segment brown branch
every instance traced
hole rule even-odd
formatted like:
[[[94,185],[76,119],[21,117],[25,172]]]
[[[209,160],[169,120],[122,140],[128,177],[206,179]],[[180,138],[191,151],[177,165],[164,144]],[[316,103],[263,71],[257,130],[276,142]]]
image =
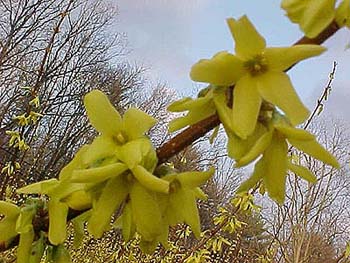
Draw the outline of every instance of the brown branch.
[[[161,146],[157,149],[158,165],[162,164],[170,158],[178,153],[190,145],[195,141],[220,124],[219,116],[215,114],[191,126],[168,141]]]
[[[191,126],[167,142],[157,149],[157,155],[159,160],[158,164],[164,163],[166,161],[171,157],[175,155],[191,144],[196,140],[204,135],[215,127],[221,123],[217,115],[215,114],[203,120],[196,124]],[[294,43],[294,45],[307,44],[321,44],[329,38],[339,30],[339,26],[333,21],[328,27],[319,34],[316,38],[312,39],[305,37]],[[47,230],[48,222],[48,216],[46,215],[39,219],[43,219],[41,220],[35,221],[33,225],[36,233],[38,233],[42,230]],[[0,252],[12,248],[18,244],[18,237],[13,240],[14,241],[8,243],[4,242],[0,242]],[[70,211],[68,219],[72,219],[80,214],[85,211]]]

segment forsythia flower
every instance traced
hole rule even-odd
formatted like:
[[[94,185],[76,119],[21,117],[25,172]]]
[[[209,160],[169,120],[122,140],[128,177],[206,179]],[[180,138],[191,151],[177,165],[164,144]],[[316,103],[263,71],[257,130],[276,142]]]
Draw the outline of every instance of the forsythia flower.
[[[300,27],[307,37],[312,38],[316,37],[317,35],[331,23],[334,18],[335,14],[335,4],[336,0],[282,0],[281,6],[287,13],[287,15],[292,22],[298,23]]]
[[[283,72],[298,61],[321,54],[326,49],[317,45],[301,45],[289,47],[273,48],[266,48],[265,40],[256,30],[246,16],[244,16],[238,20],[228,19],[228,23],[235,42],[235,46],[236,56],[227,52],[220,52],[211,59],[201,60],[191,68],[191,78],[196,81],[207,82],[214,85],[223,86],[229,86],[235,84],[233,95],[232,122],[233,130],[240,138],[246,138],[254,131],[260,109],[261,104],[264,99],[282,109],[294,125],[302,123],[308,116],[309,112],[300,100],[294,89],[288,75]]]
[[[336,168],[339,168],[339,163],[333,156],[318,143],[312,134],[302,129],[298,129],[289,124],[285,117],[276,113],[268,127],[266,132],[254,141],[254,145],[250,148],[246,150],[244,154],[237,160],[236,166],[244,166],[262,156],[256,164],[253,175],[239,187],[238,192],[246,191],[253,187],[256,183],[262,179],[264,185],[271,198],[280,203],[284,202],[285,194],[285,189],[286,171],[290,170],[304,179],[313,183],[317,181],[316,177],[306,168],[302,166],[294,164],[288,158],[288,142],[296,148],[317,159]],[[234,146],[239,147],[239,142]]]
[[[19,122],[17,123],[21,126],[25,126],[29,124],[29,120],[30,120],[28,117],[28,115],[27,117],[25,112],[24,114],[17,116],[13,118],[15,120]]]
[[[190,172],[185,174],[189,178],[178,175],[178,181],[181,181],[183,188],[169,190],[174,183],[166,177],[162,178],[153,174],[158,162],[155,150],[150,140],[145,133],[155,124],[156,120],[140,110],[133,108],[128,109],[122,117],[115,109],[105,94],[97,90],[93,90],[85,96],[84,103],[90,122],[100,134],[93,141],[90,145],[84,145],[77,153],[71,162],[62,169],[58,179],[52,179],[36,183],[22,188],[17,191],[26,194],[37,193],[49,196],[49,239],[52,244],[57,245],[64,242],[66,235],[66,224],[68,208],[79,210],[89,209],[76,225],[82,225],[83,220],[88,222],[87,228],[90,234],[99,238],[110,226],[111,217],[119,208],[122,212],[123,224],[122,228],[125,239],[131,239],[137,231],[141,236],[141,247],[146,251],[151,252],[160,243],[167,245],[168,228],[172,222],[186,221],[193,229],[194,233],[198,236],[200,231],[198,214],[194,197],[199,197],[197,186],[215,173],[213,169],[207,172]],[[186,209],[187,215],[182,211],[167,211],[172,199],[179,201],[179,207]],[[186,198],[186,202],[181,201]]]

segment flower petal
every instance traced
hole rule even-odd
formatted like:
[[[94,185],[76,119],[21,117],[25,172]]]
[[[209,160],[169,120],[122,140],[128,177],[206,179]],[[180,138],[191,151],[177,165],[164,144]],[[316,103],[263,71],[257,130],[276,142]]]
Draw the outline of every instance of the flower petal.
[[[273,131],[269,131],[262,135],[245,155],[237,161],[235,166],[237,167],[241,167],[246,165],[250,163],[260,156],[265,150],[269,145],[271,141],[273,135]]]
[[[54,245],[57,245],[63,243],[66,237],[66,224],[68,212],[68,205],[62,202],[61,202],[57,199],[51,199],[49,202],[48,206],[49,210],[49,231],[48,235],[50,243]]]
[[[138,109],[134,108],[129,108],[125,113],[123,116],[123,128],[126,134],[127,134],[128,140],[134,140],[139,138],[143,136],[152,127],[157,123],[157,120],[144,112]]]
[[[35,183],[25,186],[15,191],[18,193],[21,194],[46,194],[52,190],[54,188],[59,185],[59,181],[55,178],[51,179],[50,179]]]
[[[18,235],[18,234],[16,230],[16,218],[5,218],[0,221],[0,242],[4,242]]]
[[[295,23],[298,23],[300,27],[304,32],[307,37],[312,38],[316,37],[318,34],[330,24],[334,17],[335,9],[335,0],[319,1],[321,0],[311,0],[307,1],[303,0],[283,0],[281,6],[286,12],[291,21]]]
[[[113,106],[110,102],[107,96],[102,92],[98,90],[94,90],[87,94],[84,98],[84,103],[90,123],[93,125],[96,130],[103,134],[111,137],[116,134],[120,131],[121,119],[120,115]]]
[[[187,126],[193,125],[194,124],[212,115],[216,112],[216,109],[214,104],[213,101],[211,101],[205,105],[189,111],[186,116],[177,118],[173,120],[169,123],[169,132],[173,132],[177,130],[179,130]]]
[[[252,175],[252,176],[242,183],[239,187],[236,192],[237,194],[245,192],[247,192],[255,186],[264,175],[264,170],[263,159],[260,159],[255,165],[253,174]]]
[[[233,159],[237,160],[243,157],[253,146],[256,142],[267,130],[263,125],[258,122],[254,131],[249,137],[245,140],[240,139],[239,137],[232,133],[227,133],[228,137],[228,142],[227,146],[228,156]]]
[[[280,108],[287,116],[291,120],[292,125],[296,125],[301,123],[306,120],[309,115],[309,111],[308,110],[301,101],[294,89],[290,80],[287,74],[280,72],[268,72],[258,77],[257,85],[259,93],[264,99]]]
[[[350,0],[343,0],[339,5],[337,8],[335,18],[336,16],[336,20],[337,24],[341,27],[344,26],[348,26],[346,27],[350,28]]]
[[[287,165],[289,170],[290,170],[297,175],[307,181],[311,183],[315,183],[317,182],[317,178],[310,170],[303,166],[294,164],[290,162],[288,162]]]
[[[287,156],[288,148],[287,144],[284,139],[274,136],[271,144],[266,150],[263,157],[264,167],[264,172],[263,181],[267,191],[270,197],[279,203],[283,203],[285,198],[285,187],[287,164]]]
[[[166,194],[169,193],[169,182],[166,181],[152,174],[143,167],[139,165],[132,169],[133,174],[142,186],[152,191]]]
[[[112,214],[117,210],[120,205],[125,199],[127,195],[129,190],[125,181],[125,178],[120,177],[116,177],[109,180],[106,185],[103,189],[100,197],[94,206],[92,210],[91,216],[88,222],[88,229],[91,234],[96,238],[100,238],[104,232],[109,230],[110,223]]]
[[[335,14],[335,0],[319,1],[321,0],[313,0],[309,1],[308,5],[304,13],[303,18],[300,22],[300,26],[305,33],[306,36],[310,38],[314,38],[330,24],[334,18]]]
[[[287,138],[290,143],[295,147],[300,150],[317,159],[336,168],[339,168],[340,166],[338,162],[334,156],[330,153],[314,139],[315,140],[310,140],[306,141],[291,139],[292,138]]]
[[[213,175],[215,171],[216,170],[212,167],[207,171],[201,172],[195,171],[189,172],[185,172],[177,174],[177,178],[181,184],[182,186],[193,189],[194,188],[200,186],[209,180]]]
[[[0,215],[3,215],[7,217],[16,217],[18,216],[20,212],[20,208],[17,206],[9,202],[4,201],[0,200]]]
[[[82,168],[83,158],[82,158],[84,154],[88,149],[91,146],[87,145],[83,145],[78,151],[75,155],[73,159],[64,167],[62,169],[59,174],[59,180],[63,181],[64,180],[69,179],[72,174],[72,172],[76,169]]]
[[[247,60],[263,52],[266,46],[265,40],[257,31],[253,25],[247,17],[248,16],[244,16],[237,20],[231,18],[226,20],[228,24],[232,35],[235,41],[235,51],[238,57],[242,59]]]
[[[315,138],[314,135],[307,131],[303,129],[295,128],[289,125],[285,124],[277,123],[279,124],[274,124],[274,128],[280,132],[288,138],[290,138],[298,140],[312,140]]]
[[[226,130],[233,132],[232,119],[232,109],[227,106],[227,96],[226,94],[228,89],[226,87],[224,88],[217,88],[214,90],[214,94],[213,99],[216,109],[217,113],[218,113],[220,121],[222,122]]]
[[[289,68],[296,63],[307,58],[320,55],[322,53],[327,49],[323,47],[318,45],[297,45],[289,47],[277,47],[267,48],[264,53],[269,65],[269,69],[275,71],[284,71]]]
[[[32,244],[34,240],[35,236],[35,234],[33,228],[33,226],[29,231],[21,234],[20,237],[19,244],[17,248],[17,258],[16,262],[19,263],[27,263],[31,255],[32,249]]]
[[[98,165],[104,158],[108,157],[113,156],[114,153],[116,149],[116,144],[113,139],[112,137],[102,135],[97,137],[96,137],[91,144],[87,148],[83,154],[82,152],[81,159],[82,163],[86,166],[93,167]]]
[[[213,58],[209,59],[203,59],[198,62],[192,66],[190,74],[191,79],[195,81],[202,82],[210,83],[210,84],[227,86],[232,85],[244,74],[244,70],[242,61],[235,56],[227,52],[223,51],[216,54]]]
[[[164,224],[161,213],[160,208],[154,193],[150,192],[139,183],[135,182],[131,189],[130,194],[130,199],[132,211],[133,218],[136,225],[137,232],[142,236],[142,238],[148,241],[151,241],[161,234],[162,230],[162,225]]]
[[[124,163],[113,163],[115,164],[111,164],[99,167],[94,168],[84,169],[75,170],[72,175],[70,182],[75,183],[98,183],[108,179],[119,175],[129,169],[128,168]]]
[[[252,134],[256,126],[257,121],[261,103],[262,100],[258,91],[255,79],[248,75],[246,75],[239,80],[236,85],[234,89],[232,114],[233,116],[233,125],[234,131],[237,135],[243,139],[245,139],[251,134]]]
[[[188,98],[184,98],[180,100],[176,101],[168,106],[168,111],[175,112],[179,112],[191,110],[195,110],[197,108],[202,107],[208,104],[212,100],[212,96],[204,96],[206,97],[195,98],[197,99]]]

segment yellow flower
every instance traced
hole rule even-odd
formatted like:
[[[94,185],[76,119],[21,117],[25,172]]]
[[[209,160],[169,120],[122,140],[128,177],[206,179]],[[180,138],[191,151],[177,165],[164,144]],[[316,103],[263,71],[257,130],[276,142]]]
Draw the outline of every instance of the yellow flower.
[[[29,124],[30,119],[27,115],[26,117],[26,113],[23,114],[15,117],[14,116],[14,120],[16,120],[20,126],[25,126]]]
[[[243,166],[248,164],[262,156],[256,164],[253,175],[239,187],[238,192],[244,192],[255,186],[257,182],[262,179],[268,193],[271,198],[280,203],[284,202],[285,191],[286,170],[290,170],[304,179],[312,183],[317,181],[316,177],[306,168],[302,166],[294,164],[288,158],[288,143],[292,145],[299,150],[304,152],[317,159],[336,168],[339,168],[339,164],[335,157],[316,141],[315,137],[310,133],[302,129],[298,129],[289,124],[287,120],[279,114],[275,113],[275,117],[270,125],[269,130],[256,140],[254,145],[237,161],[236,166]]]
[[[246,16],[244,16],[238,20],[228,19],[228,23],[235,42],[235,46],[236,56],[227,52],[220,52],[211,59],[201,60],[191,68],[191,78],[196,81],[207,82],[214,85],[225,86],[235,85],[233,93],[232,124],[234,132],[240,137],[244,139],[254,131],[260,108],[262,101],[265,100],[279,107],[288,117],[294,126],[301,123],[308,117],[309,112],[300,100],[294,89],[288,75],[283,72],[297,62],[304,59],[321,54],[326,49],[317,45],[301,45],[289,47],[273,48],[266,48],[265,40],[256,30]]]
[[[317,35],[331,23],[334,18],[335,14],[335,4],[336,0],[282,0],[281,6],[287,13],[287,15],[292,22],[298,24],[307,37],[312,38],[316,37]]]

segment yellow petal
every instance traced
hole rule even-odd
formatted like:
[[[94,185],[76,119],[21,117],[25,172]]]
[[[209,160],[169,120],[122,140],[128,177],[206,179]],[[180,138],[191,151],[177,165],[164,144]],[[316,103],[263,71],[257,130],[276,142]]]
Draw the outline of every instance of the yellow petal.
[[[264,53],[265,56],[268,62],[269,69],[275,71],[283,71],[289,68],[296,63],[307,58],[317,56],[324,52],[327,49],[318,45],[297,45],[289,47],[277,47],[267,48]]]
[[[274,128],[280,132],[285,136],[288,138],[290,138],[298,140],[312,140],[315,138],[314,135],[307,131],[303,129],[295,128],[287,124],[277,123],[279,124],[274,124]]]
[[[183,197],[182,200],[183,211],[184,221],[186,224],[190,226],[193,233],[196,238],[199,238],[201,233],[200,225],[200,221],[199,214],[195,198],[195,195],[193,191],[187,190],[189,191],[182,191],[182,193],[178,193]]]
[[[85,169],[76,170],[74,171],[72,176],[70,182],[75,183],[96,183],[101,182],[115,176],[117,176],[121,174],[127,170],[128,168],[125,164],[121,163],[113,163],[115,164],[111,164],[100,167],[95,168]]]
[[[60,171],[59,178],[61,180],[65,180],[69,178],[72,174],[73,170],[77,169],[82,168],[82,158],[84,154],[90,146],[88,145],[83,145],[78,151],[75,155],[73,159]]]
[[[321,0],[313,0],[309,1],[308,5],[304,13],[303,18],[300,22],[300,26],[305,33],[306,36],[310,38],[314,38],[330,24],[334,18],[335,14],[335,0],[319,1]]]
[[[165,194],[169,192],[169,182],[166,181],[160,178],[159,178],[152,174],[143,167],[139,165],[137,165],[133,170],[132,168],[132,172],[136,178],[140,183],[142,185],[148,189],[152,191],[158,192],[161,193],[165,193]]]
[[[234,89],[232,114],[233,116],[233,127],[236,134],[243,139],[245,139],[251,134],[252,134],[256,126],[257,121],[261,103],[261,98],[257,89],[256,81],[250,76],[246,75],[238,81]]]
[[[114,153],[116,149],[116,144],[113,139],[114,138],[102,135],[97,137],[96,137],[91,144],[86,149],[81,155],[81,160],[85,167],[90,166],[97,166],[96,161],[97,163],[99,162],[103,159],[107,157],[113,156]]]
[[[307,1],[303,0],[282,0],[281,4],[281,8],[288,12],[287,13],[287,14],[289,18],[292,22],[296,23],[302,19],[303,15],[303,11],[304,9],[307,5]]]
[[[226,88],[216,88],[214,91],[213,100],[218,114],[221,122],[222,122],[226,130],[228,130],[233,133],[232,116],[232,109],[227,106],[227,96],[226,94],[228,89]]]
[[[144,112],[138,109],[134,108],[129,108],[125,113],[123,116],[123,128],[126,135],[127,133],[128,140],[134,140],[144,136],[157,122],[157,120]]]
[[[307,37],[312,38],[316,37],[318,34],[330,24],[334,17],[335,9],[335,0],[319,1],[321,0],[307,0],[309,1],[301,0],[283,0],[281,6],[286,11],[288,16],[293,23],[298,23],[300,27],[304,32]]]
[[[62,201],[66,203],[71,208],[78,211],[86,210],[92,206],[92,202],[90,194],[89,194],[84,190],[78,190],[80,191],[75,191]]]
[[[250,163],[260,156],[270,144],[271,142],[272,137],[273,133],[274,132],[271,131],[267,132],[260,137],[253,146],[248,152],[247,154],[246,154],[236,162],[236,167],[241,167],[246,165]]]
[[[130,202],[128,202],[124,207],[122,217],[122,233],[123,237],[126,242],[130,240],[134,236],[135,232],[135,225],[133,221],[132,215],[132,211]]]
[[[190,74],[191,79],[195,81],[208,83],[216,85],[221,85],[226,86],[233,85],[244,73],[243,63],[238,58],[231,54],[227,52],[223,51],[216,54],[213,58],[209,59],[203,59],[198,62],[192,66]]]
[[[196,99],[188,98],[184,98],[178,101],[176,101],[168,106],[168,110],[174,112],[179,112],[191,110],[195,110],[197,108],[205,106],[212,100],[212,96],[204,96],[206,97],[201,97]]]
[[[228,142],[227,146],[228,154],[229,157],[235,159],[233,160],[237,160],[243,157],[253,146],[260,137],[267,132],[267,130],[264,125],[263,125],[258,122],[254,131],[249,137],[245,140],[240,139],[239,137],[231,133],[227,133],[228,137]]]
[[[124,178],[118,177],[109,180],[106,185],[103,189],[100,197],[97,202],[94,206],[92,210],[91,216],[88,222],[88,229],[91,234],[96,238],[100,238],[104,232],[109,230],[110,226],[111,217],[113,213],[117,210],[120,205],[125,199],[127,195],[129,190]]]
[[[214,104],[212,100],[210,102],[205,105],[202,106],[192,110],[190,110],[186,116],[177,118],[173,120],[169,123],[169,132],[173,132],[175,131],[194,124],[212,115],[216,112],[216,109]]]
[[[242,183],[239,187],[236,192],[237,194],[245,192],[247,192],[254,187],[255,187],[259,180],[263,178],[264,174],[264,172],[263,159],[260,159],[255,165],[253,174],[252,175],[252,176]]]
[[[204,201],[208,199],[208,197],[203,190],[198,187],[194,188],[193,190],[195,198],[197,198],[201,200],[205,200]]]
[[[294,173],[305,180],[311,183],[315,183],[317,182],[317,178],[310,170],[303,166],[294,164],[290,162],[288,162],[288,169],[292,171]]]
[[[68,211],[68,205],[59,201],[59,200],[55,199],[51,199],[48,204],[49,210],[49,233],[48,235],[50,243],[54,245],[62,244],[64,241],[66,237],[66,226]]]
[[[242,59],[247,60],[263,52],[266,46],[265,40],[257,31],[253,25],[247,17],[248,16],[244,16],[237,20],[231,18],[226,20],[228,24],[232,35],[235,41],[235,51],[238,57]]]
[[[17,231],[16,230],[16,217],[11,217],[13,218],[5,218],[1,220],[0,221],[0,242],[4,242],[18,235]]]
[[[95,128],[96,130],[105,135],[110,136],[116,135],[121,128],[121,116],[116,110],[110,102],[107,96],[102,92],[98,90],[94,90],[86,94],[84,98],[84,103],[90,122]]]
[[[340,166],[338,162],[334,156],[330,153],[314,139],[315,140],[311,140],[305,141],[288,138],[288,141],[295,147],[300,150],[317,159],[336,168],[339,168]]]
[[[287,164],[287,156],[288,148],[287,144],[284,139],[274,136],[271,144],[266,150],[263,157],[264,174],[263,179],[264,184],[269,195],[274,200],[279,203],[283,203],[285,198],[285,187]]]
[[[201,185],[208,181],[213,175],[215,171],[215,170],[212,166],[208,171],[202,172],[186,172],[177,174],[177,178],[180,182],[182,186],[187,187],[192,189]]]
[[[341,27],[344,26],[350,27],[350,0],[343,0],[339,5],[336,11],[336,16],[335,14],[337,24]]]
[[[150,241],[154,240],[162,231],[162,227],[160,227],[163,223],[162,217],[158,203],[155,195],[142,186],[139,182],[135,182],[131,189],[130,194],[130,199],[132,211],[133,219],[136,225],[137,232],[141,235],[144,240]]]
[[[293,125],[297,125],[301,123],[306,120],[309,115],[309,111],[303,104],[295,91],[289,78],[285,73],[279,72],[268,72],[258,77],[257,84],[260,95],[267,101],[274,104],[282,110],[287,116],[290,120]]]
[[[53,178],[54,179],[50,179],[43,181],[31,184],[23,187],[15,191],[18,193],[23,194],[47,194],[54,188],[58,185],[59,185],[59,181],[57,179]]]
[[[35,234],[33,229],[31,228],[28,232],[21,234],[20,237],[19,244],[17,250],[17,258],[16,262],[19,263],[28,263],[29,258],[30,258],[32,246],[32,244],[34,240]]]
[[[7,217],[17,217],[21,211],[19,207],[9,202],[7,202],[0,200],[0,215],[3,215]]]

